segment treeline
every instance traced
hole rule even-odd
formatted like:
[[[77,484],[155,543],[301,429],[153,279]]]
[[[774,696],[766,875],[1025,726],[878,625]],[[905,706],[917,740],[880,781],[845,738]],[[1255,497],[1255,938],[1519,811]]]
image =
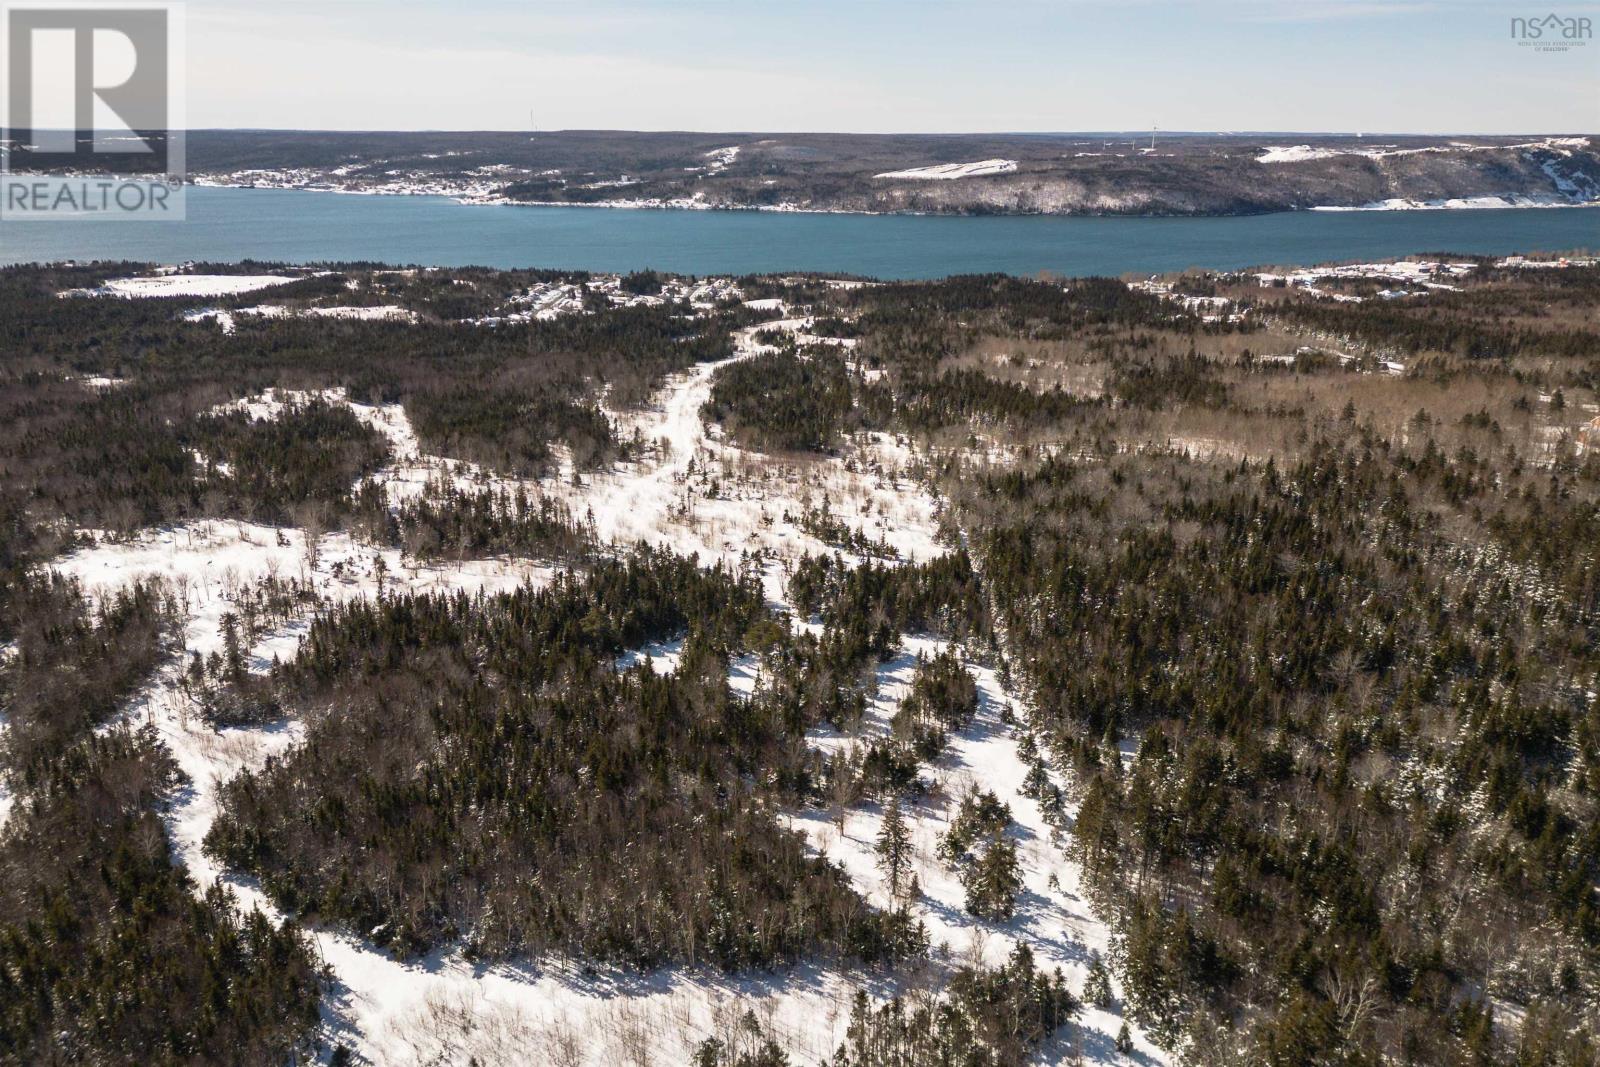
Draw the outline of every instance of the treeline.
[[[1106,329],[1165,324],[1172,320],[1173,309],[1150,294],[1132,289],[1117,279],[1086,277],[1054,284],[995,274],[959,276],[931,282],[889,284],[845,291],[840,299],[858,312],[861,335],[889,339],[898,334],[913,337],[956,322],[998,334],[1043,339],[1062,339]],[[902,348],[891,343],[888,350],[898,356],[912,355],[920,346],[913,344]]]
[[[801,723],[730,693],[727,653],[781,633],[764,614],[759,583],[643,548],[625,561],[598,563],[587,576],[493,598],[399,596],[342,607],[316,620],[296,661],[278,671],[283,702],[312,721],[306,741],[278,762],[229,782],[207,846],[224,862],[258,875],[278,903],[295,912],[348,925],[405,954],[462,938],[472,953],[489,958],[554,951],[635,964],[706,963],[729,969],[769,965],[822,951],[873,961],[919,951],[926,937],[902,915],[883,915],[865,906],[841,871],[807,852],[769,813],[770,803],[804,786],[809,760]],[[686,633],[681,665],[672,676],[613,663],[624,650]],[[339,715],[314,713],[334,693],[339,693]],[[309,810],[298,797],[320,796]]]
[[[890,1067],[897,1064],[921,1064],[969,1067],[1016,1067],[1033,1061],[1040,1047],[1079,1011],[1078,1001],[1067,989],[1060,972],[1046,973],[1038,969],[1027,946],[1018,944],[1005,964],[995,969],[963,967],[953,974],[940,997],[895,998],[875,1009],[862,994],[857,997],[845,1040],[829,1067]]]
[[[209,322],[185,322],[183,312],[220,303],[196,297],[138,300],[57,297],[59,291],[94,286],[131,268],[7,268],[0,275],[0,489],[28,501],[28,525],[35,530],[56,524],[121,530],[215,513],[271,515],[302,481],[313,491],[334,466],[346,466],[361,433],[329,412],[305,411],[298,430],[247,429],[238,416],[204,417],[215,405],[273,387],[314,391],[341,386],[356,400],[406,404],[427,449],[521,472],[546,466],[554,443],[566,446],[580,468],[614,459],[623,447],[595,403],[601,389],[614,409],[642,403],[667,374],[732,352],[718,315],[699,320],[667,307],[620,308],[547,322],[507,323],[488,330],[432,318],[410,324],[240,316],[231,335]],[[239,468],[233,480],[205,472],[193,453],[213,443],[247,460],[262,448],[273,485],[262,501],[261,471]],[[423,272],[406,281],[380,272],[349,271],[366,285],[439,286],[450,280]],[[466,287],[508,295],[525,278],[484,273]],[[314,434],[335,449],[327,461],[298,444]],[[344,272],[287,286],[328,285]]]
[[[397,545],[415,559],[480,558],[499,555],[580,563],[600,548],[591,525],[578,523],[566,507],[550,496],[532,495],[525,489],[464,488],[448,481],[430,482],[420,494],[392,502],[384,485],[366,482],[355,490],[355,521],[365,538],[377,544]]]
[[[174,623],[175,608],[156,586],[136,585],[92,611],[66,580],[29,578],[12,604],[18,648],[0,666],[0,702],[6,709],[4,756],[7,789],[14,795],[0,839],[0,1061],[18,1064],[249,1064],[279,1062],[309,1051],[308,1035],[317,1018],[321,979],[308,943],[293,922],[279,927],[256,911],[240,918],[235,901],[217,887],[201,896],[170,852],[160,812],[183,783],[179,771],[153,731],[112,724],[135,687],[147,681]]]
[[[74,582],[49,573],[26,577],[8,608],[15,647],[0,664],[0,706],[5,707],[5,728],[0,737],[0,762],[9,787],[29,795],[46,786],[58,769],[59,762],[95,728],[106,725],[170,650],[181,613],[167,590],[155,583],[135,583],[91,609]]]
[[[1581,324],[1584,310],[1593,306],[1600,270],[1593,268],[1543,270],[1536,286],[1514,286],[1457,293],[1432,290],[1424,306],[1382,300],[1358,304],[1291,301],[1275,305],[1272,313],[1327,334],[1357,337],[1369,344],[1407,354],[1446,353],[1471,360],[1508,361],[1527,356],[1590,360],[1600,345],[1600,332]],[[1572,321],[1564,323],[1551,314],[1564,310]]]
[[[879,658],[886,658],[905,632],[933,634],[959,642],[985,642],[991,635],[989,609],[970,557],[963,549],[924,563],[899,565],[867,561],[858,566],[847,566],[838,555],[805,556],[796,565],[787,585],[791,600],[802,613],[818,615],[829,631],[858,634],[854,642]]]
[[[842,357],[830,349],[813,349],[805,356],[790,352],[765,354],[724,367],[717,374],[701,416],[708,422],[719,423],[733,441],[757,451],[830,451],[842,433],[859,427],[855,396],[858,389]]]
[[[212,515],[235,515],[270,524],[297,525],[307,507],[320,507],[330,519],[349,508],[351,485],[377,470],[391,455],[385,436],[359,420],[347,407],[333,405],[321,397],[293,404],[267,418],[236,410],[207,414],[179,430],[180,443],[189,449],[198,466],[199,510]]]
[[[862,531],[855,529],[842,519],[834,515],[825,505],[806,509],[797,517],[787,513],[783,517],[831,548],[854,553],[863,556],[889,560],[898,558],[898,550],[885,538],[871,539]]]
[[[864,992],[856,993],[845,1038],[824,1067],[1017,1067],[1034,1062],[1057,1032],[1079,1012],[1079,1002],[1068,990],[1059,971],[1047,973],[1039,969],[1026,945],[1019,944],[1005,963],[995,968],[965,966],[954,969],[939,989],[930,984],[876,1006]],[[696,1051],[693,1067],[790,1067],[792,1062],[752,1015],[747,1015],[733,1032],[705,1039]]]
[[[463,459],[513,476],[532,477],[545,473],[553,460],[552,444],[565,444],[577,469],[587,469],[610,462],[617,457],[617,445],[609,419],[593,405],[538,391],[513,389],[488,392],[474,385],[463,383],[440,389],[421,389],[406,397],[406,411],[419,437],[430,453]]]
[[[1102,907],[1117,918],[1117,954],[1130,1007],[1161,1040],[1190,1044],[1197,1062],[1383,1062],[1585,1063],[1595,1055],[1591,991],[1600,975],[1600,824],[1595,819],[1600,719],[1590,688],[1596,673],[1596,617],[1585,599],[1533,604],[1528,587],[1451,542],[1452,525],[1418,503],[1433,481],[1376,449],[1325,439],[1294,467],[1204,465],[1175,460],[1111,460],[1110,477],[1062,463],[994,476],[969,502],[983,566],[1012,656],[1028,682],[1042,748],[1081,785],[1073,848]],[[1496,1032],[1494,1002],[1523,1004],[1532,1022],[1516,1036]],[[1138,743],[1126,768],[1119,747]]]

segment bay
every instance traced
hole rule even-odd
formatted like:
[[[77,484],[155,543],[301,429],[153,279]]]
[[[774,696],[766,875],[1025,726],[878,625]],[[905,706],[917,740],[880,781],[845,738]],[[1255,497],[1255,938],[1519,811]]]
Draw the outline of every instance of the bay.
[[[449,266],[536,267],[615,271],[652,268],[696,275],[815,271],[904,279],[986,272],[1121,275],[1198,267],[1219,269],[1379,258],[1434,252],[1501,254],[1600,248],[1600,209],[1576,208],[1288,213],[1218,218],[868,216],[842,214],[472,205],[437,196],[363,196],[324,192],[201,187],[188,190],[188,219],[181,223],[75,220],[0,223],[0,263],[109,259],[156,262],[261,260],[299,263],[353,261]]]

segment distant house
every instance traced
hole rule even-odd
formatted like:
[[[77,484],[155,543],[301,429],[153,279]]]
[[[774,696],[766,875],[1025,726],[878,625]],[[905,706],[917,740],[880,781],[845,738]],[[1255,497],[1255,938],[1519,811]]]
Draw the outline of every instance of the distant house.
[[[1586,426],[1579,429],[1578,436],[1578,441],[1581,449],[1591,449],[1600,450],[1600,417],[1596,417]]]

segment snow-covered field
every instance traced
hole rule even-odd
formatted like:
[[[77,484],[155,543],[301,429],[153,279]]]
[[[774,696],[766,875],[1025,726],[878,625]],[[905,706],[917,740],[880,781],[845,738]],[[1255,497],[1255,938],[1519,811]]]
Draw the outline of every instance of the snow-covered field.
[[[549,1063],[554,1064],[684,1064],[702,1039],[730,1032],[748,1009],[800,1064],[833,1054],[843,1037],[855,988],[883,997],[895,989],[891,977],[807,967],[777,973],[735,976],[670,968],[643,975],[549,959],[486,967],[447,950],[407,963],[345,933],[314,929],[317,948],[334,976],[324,1013],[324,1044],[344,1043],[373,1064]],[[948,551],[938,532],[942,505],[924,485],[915,449],[887,435],[860,435],[832,458],[770,457],[735,448],[699,417],[719,363],[701,365],[668,381],[654,405],[640,412],[612,412],[621,436],[646,442],[638,456],[598,473],[563,471],[529,488],[560,499],[614,544],[647,543],[762,568],[768,598],[784,608],[786,571],[802,554],[825,548],[796,524],[807,509],[822,506],[866,536],[892,544],[902,560],[924,560]],[[344,533],[320,534],[220,521],[149,530],[128,542],[99,541],[52,564],[98,596],[149,575],[164,578],[185,606],[184,647],[127,709],[130,720],[153,722],[192,782],[166,815],[177,854],[203,888],[221,879],[237,892],[241,904],[277,914],[253,881],[221,871],[201,850],[222,780],[292,746],[303,734],[292,719],[261,728],[212,730],[198,721],[177,683],[188,650],[207,654],[221,645],[222,618],[249,587],[267,578],[304,581],[325,604],[395,590],[499,590],[549,579],[554,571],[534,561],[507,558],[423,566],[395,551],[359,544]],[[912,818],[923,897],[913,907],[954,961],[1000,962],[1017,940],[1031,945],[1042,963],[1061,967],[1074,991],[1081,990],[1090,951],[1105,952],[1110,933],[1081,899],[1077,872],[1034,803],[1019,794],[1026,767],[1007,716],[1026,722],[1026,707],[989,666],[969,661],[981,691],[980,713],[925,775],[934,785]],[[967,916],[956,876],[932,852],[961,791],[969,784],[993,791],[1011,807],[1026,884],[1015,919],[995,926]],[[389,437],[393,464],[375,476],[396,499],[440,477],[494,481],[470,465],[423,454],[401,406],[362,406],[334,390],[325,394]],[[823,812],[796,811],[785,817],[816,849],[840,863],[870,900],[886,901],[871,849],[881,814],[870,804],[848,812],[841,831]],[[930,638],[907,635],[896,658],[879,671],[877,694],[859,738],[815,733],[818,746],[847,746],[883,730],[908,684],[916,657],[944,647]],[[1044,1057],[1057,1063],[1077,1041],[1090,1062],[1120,1062],[1111,1045],[1121,1017],[1090,1007]],[[307,621],[302,615],[263,636],[250,650],[255,670],[295,655]],[[735,361],[765,350],[754,337],[760,329],[808,330],[809,319],[786,317],[737,333]],[[306,395],[270,392],[231,405],[269,419]],[[730,685],[746,693],[761,685],[759,663],[745,656],[732,665]],[[636,651],[662,671],[675,668],[677,649],[669,644]],[[1165,1062],[1161,1054],[1137,1035],[1136,1063]]]
[[[1013,172],[1017,169],[1017,161],[1002,159],[990,159],[968,163],[939,164],[880,173],[873,176],[882,179],[945,180],[992,175]]]
[[[1309,145],[1303,144],[1291,146],[1267,146],[1256,158],[1257,162],[1267,164],[1308,161],[1350,154],[1343,150],[1327,148],[1315,148]]]
[[[237,295],[286,284],[300,280],[296,277],[265,274],[249,275],[214,275],[173,273],[144,277],[133,277],[109,280],[101,289],[78,291],[61,295],[101,295],[133,299],[164,297],[217,297]]]

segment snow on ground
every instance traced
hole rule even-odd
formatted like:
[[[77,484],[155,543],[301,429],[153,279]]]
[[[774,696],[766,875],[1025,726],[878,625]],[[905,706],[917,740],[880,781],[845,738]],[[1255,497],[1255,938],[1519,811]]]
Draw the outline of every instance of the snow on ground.
[[[680,665],[684,642],[682,637],[664,641],[652,642],[638,649],[625,652],[616,660],[616,670],[624,671],[640,664],[647,664],[658,674],[668,674],[675,673]]]
[[[403,963],[358,937],[313,928],[316,948],[331,968],[334,983],[325,1001],[323,1037],[376,1064],[523,1062],[613,1065],[686,1062],[704,1037],[730,1034],[748,1009],[799,1064],[830,1056],[842,1042],[856,988],[881,998],[895,991],[888,977],[807,966],[777,973],[733,976],[671,967],[645,975],[551,959],[484,967],[451,949]],[[700,365],[668,381],[655,407],[614,415],[623,440],[637,433],[646,446],[632,460],[593,474],[564,471],[530,488],[562,499],[605,540],[621,544],[642,541],[735,564],[757,559],[769,599],[784,607],[785,568],[802,554],[827,549],[794,523],[807,508],[824,506],[870,538],[888,540],[904,560],[930,559],[947,551],[938,536],[939,505],[918,477],[916,453],[903,442],[882,434],[853,437],[835,457],[773,457],[749,453],[725,441],[699,418],[717,368],[769,350],[754,338],[761,329],[803,330],[809,320],[794,318],[740,330],[731,360]],[[219,870],[200,846],[216,814],[218,784],[296,743],[304,727],[292,720],[257,728],[212,730],[198,721],[177,683],[188,650],[208,654],[221,646],[222,617],[250,585],[271,577],[307,581],[325,604],[394,590],[502,589],[548,580],[554,572],[532,561],[499,559],[422,566],[393,550],[360,545],[341,532],[309,539],[303,531],[215,521],[150,530],[126,542],[101,541],[54,562],[97,597],[145,576],[163,577],[186,606],[182,655],[175,656],[129,707],[130,720],[153,722],[192,782],[166,813],[177,856],[204,888],[221,879],[237,892],[241,905],[278,915],[253,880]],[[1001,712],[1021,709],[988,666],[969,661],[982,693],[980,714],[927,773],[935,788],[911,811],[924,895],[915,908],[957,960],[1001,961],[1015,941],[1026,941],[1045,965],[1060,966],[1079,991],[1091,950],[1104,952],[1110,935],[1082,901],[1075,868],[1056,844],[1036,805],[1018,794],[1026,769]],[[993,927],[965,915],[959,883],[932,851],[967,783],[994,791],[1012,807],[1026,887],[1015,920]],[[364,406],[333,389],[317,394],[274,391],[223,406],[268,419],[314,395],[343,404],[389,439],[395,459],[375,476],[395,499],[441,477],[495,484],[485,471],[423,453],[401,405]],[[813,846],[844,866],[861,892],[883,903],[883,884],[871,851],[881,813],[871,805],[849,811],[842,835],[824,812],[802,811],[786,816]],[[906,637],[901,655],[882,668],[864,732],[883,731],[910,681],[916,658],[944,647],[930,638]],[[1110,1044],[1121,1018],[1089,1007],[1048,1057],[1059,1058],[1076,1039],[1091,1062],[1119,1062]],[[295,655],[308,619],[303,615],[264,635],[250,650],[253,670]],[[743,655],[730,664],[730,686],[748,694],[761,684],[759,659]],[[680,646],[668,642],[623,656],[621,666],[649,657],[655,670],[675,670]],[[821,747],[854,743],[819,730],[810,740]],[[1136,1062],[1164,1062],[1141,1037]]]
[[[1478,196],[1422,200],[1403,198],[1393,198],[1351,206],[1314,206],[1309,210],[1327,212],[1388,211],[1413,210],[1448,210],[1571,207],[1588,200],[1559,193],[1541,193],[1529,194],[1505,193]]]
[[[1600,184],[1594,177],[1583,171],[1575,171],[1568,174],[1561,173],[1554,159],[1541,162],[1541,168],[1562,195],[1572,200],[1594,200],[1600,190]]]
[[[694,281],[674,279],[665,282],[657,294],[630,292],[622,288],[620,274],[594,275],[587,282],[552,282],[535,284],[507,299],[505,306],[494,314],[471,320],[475,325],[492,326],[508,323],[553,320],[567,315],[588,314],[587,295],[597,294],[613,307],[658,306],[669,303],[686,302],[699,311],[712,309],[721,301],[739,298],[740,290],[731,278],[717,277]]]
[[[123,387],[128,384],[128,379],[117,377],[101,376],[73,377],[69,376],[68,380],[78,381],[83,387],[93,392],[104,392]]]
[[[333,305],[335,306],[313,306],[305,309],[305,314],[315,317],[363,321],[392,321],[413,322],[417,321],[417,313],[398,305],[352,306]]]
[[[1153,277],[1147,280],[1128,282],[1130,289],[1145,292],[1164,300],[1179,304],[1184,310],[1198,314],[1203,321],[1212,322],[1226,321],[1231,322],[1242,321],[1248,313],[1248,309],[1237,309],[1234,301],[1225,297],[1188,295],[1175,292],[1171,285]]]
[[[314,391],[268,389],[256,396],[224,403],[213,408],[211,413],[220,414],[242,412],[255,419],[275,419],[289,408],[318,400],[347,407],[359,420],[386,437],[396,465],[415,464],[422,462],[420,445],[401,404],[370,405],[352,402],[343,388]]]
[[[1402,260],[1388,263],[1360,263],[1337,266],[1302,268],[1283,273],[1258,273],[1254,276],[1261,285],[1270,286],[1280,282],[1305,292],[1343,302],[1360,302],[1362,298],[1353,294],[1330,292],[1319,288],[1317,283],[1326,279],[1352,280],[1361,279],[1400,283],[1422,291],[1431,290],[1457,291],[1460,287],[1448,280],[1469,274],[1477,268],[1472,262],[1425,260]],[[1413,292],[1384,291],[1379,297],[1390,298],[1417,294]]]
[[[236,295],[290,283],[301,279],[296,277],[264,274],[258,275],[227,275],[167,274],[153,277],[134,277],[109,280],[100,289],[71,291],[71,295],[90,295],[139,298],[190,296],[215,297]]]
[[[1028,769],[1005,717],[1026,721],[1026,707],[1002,686],[994,668],[965,659],[979,689],[979,711],[972,725],[952,735],[945,754],[923,773],[930,786],[925,800],[904,812],[911,824],[916,859],[913,869],[923,895],[911,905],[913,912],[927,924],[934,949],[945,945],[952,960],[995,966],[1003,963],[1017,943],[1026,943],[1043,969],[1060,968],[1075,992],[1082,990],[1092,952],[1107,956],[1111,932],[1084,901],[1077,865],[1066,857],[1061,839],[1045,821],[1037,803],[1021,794]],[[965,892],[954,869],[935,852],[965,792],[972,787],[991,791],[1010,808],[1024,885],[1014,920],[1003,924],[984,923],[965,912]],[[842,865],[872,902],[887,907],[892,903],[886,877],[878,867],[875,845],[882,821],[882,806],[871,804],[847,809],[841,830],[834,811],[811,810],[788,817],[787,822],[804,833],[814,848]],[[887,734],[896,705],[908,693],[918,657],[929,658],[952,648],[948,643],[928,636],[904,636],[899,654],[877,672],[877,690],[858,737],[845,737],[825,727],[815,731],[810,740],[817,747],[833,753]],[[1090,1062],[1113,1061],[1112,1044],[1123,1017],[1086,1005],[1078,1021],[1085,1055]],[[1164,1061],[1161,1051],[1140,1038],[1138,1048],[1141,1058]]]
[[[474,320],[477,325],[494,325],[511,322],[548,321],[566,314],[576,314],[584,312],[583,287],[575,284],[550,282],[533,285],[524,291],[510,296],[506,311]]]
[[[249,169],[221,173],[200,173],[190,175],[190,181],[197,186],[325,191],[355,195],[432,195],[449,197],[471,202],[492,202],[496,193],[505,186],[504,176],[451,177],[420,170],[403,171],[387,170],[380,176],[370,172],[354,174],[346,166],[326,171],[316,168]]]
[[[1267,146],[1256,158],[1257,162],[1265,164],[1306,161],[1334,157],[1347,154],[1344,150],[1328,148],[1315,148],[1309,145],[1303,144],[1291,146]]]
[[[1600,258],[1588,257],[1558,257],[1547,259],[1530,259],[1522,255],[1512,255],[1496,261],[1494,265],[1498,268],[1537,269],[1563,269],[1571,267],[1589,267],[1600,263]]]
[[[1013,172],[1017,169],[1017,161],[1002,159],[989,159],[975,162],[940,164],[880,173],[873,176],[880,179],[947,180],[992,175]]]
[[[705,152],[702,157],[709,161],[704,169],[706,174],[710,175],[719,173],[731,166],[737,159],[741,150],[741,146],[732,146]]]
[[[713,378],[722,366],[764,351],[753,334],[782,325],[767,322],[738,332],[736,355],[725,361],[703,364],[670,380],[658,405],[643,411],[613,413],[621,440],[637,437],[645,443],[645,455],[605,471],[581,474],[576,487],[569,476],[542,483],[542,492],[565,503],[577,519],[591,517],[602,540],[625,545],[641,541],[737,566],[747,555],[763,557],[772,591],[782,587],[782,563],[830,549],[798,527],[799,517],[825,499],[838,518],[873,540],[887,539],[905,559],[925,559],[944,553],[937,540],[937,503],[914,489],[913,456],[887,434],[860,435],[847,444],[848,465],[840,458],[769,456],[738,449],[702,424],[699,411],[709,397]],[[807,319],[778,320],[796,329]]]
[[[1164,444],[1158,445],[1154,443],[1141,447],[1149,452],[1181,454],[1196,459],[1209,459],[1225,458],[1233,460],[1241,460],[1249,457],[1249,453],[1236,442],[1214,437],[1203,437],[1179,435],[1172,435],[1165,439]]]
[[[299,309],[269,304],[229,310],[216,308],[207,308],[185,313],[184,320],[190,322],[216,321],[226,335],[233,333],[240,317],[266,318],[309,317],[361,321],[397,321],[413,323],[419,318],[415,312],[398,305],[354,306],[339,305],[323,306],[311,306]]]
[[[1332,147],[1303,144],[1287,146],[1264,146],[1255,162],[1266,164],[1301,162],[1349,155],[1372,159],[1428,153],[1493,151],[1535,149],[1556,152],[1564,156],[1570,156],[1572,150],[1588,147],[1588,137],[1552,137],[1533,141],[1507,145],[1489,144],[1483,145],[1460,142],[1415,148],[1401,148],[1393,144],[1377,144],[1360,146]]]

